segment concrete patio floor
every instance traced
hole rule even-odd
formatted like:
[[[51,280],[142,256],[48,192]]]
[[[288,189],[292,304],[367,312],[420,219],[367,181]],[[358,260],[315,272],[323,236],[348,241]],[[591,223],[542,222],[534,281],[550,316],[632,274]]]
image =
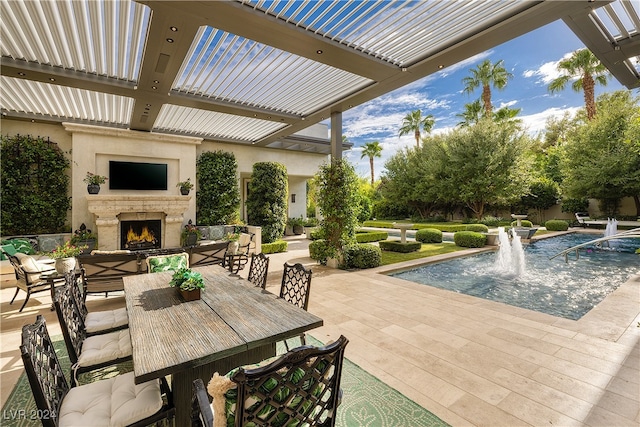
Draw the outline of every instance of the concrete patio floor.
[[[639,426],[640,419],[640,275],[635,275],[579,321],[573,321],[465,295],[416,284],[381,274],[387,267],[355,272],[329,269],[318,265],[308,257],[307,240],[297,236],[291,238],[288,253],[270,255],[268,290],[278,294],[283,262],[300,262],[313,268],[313,276],[309,310],[324,319],[324,326],[309,333],[325,343],[343,334],[350,339],[345,355],[352,361],[452,425],[503,426]],[[18,349],[21,325],[33,322],[37,314],[45,314],[52,335],[61,333],[55,314],[49,310],[50,299],[47,293],[36,294],[22,313],[17,313],[24,293],[14,305],[8,305],[15,289],[4,275],[1,293],[1,400],[3,405],[23,369]],[[124,304],[122,296],[90,296],[88,303],[89,309],[114,307]]]

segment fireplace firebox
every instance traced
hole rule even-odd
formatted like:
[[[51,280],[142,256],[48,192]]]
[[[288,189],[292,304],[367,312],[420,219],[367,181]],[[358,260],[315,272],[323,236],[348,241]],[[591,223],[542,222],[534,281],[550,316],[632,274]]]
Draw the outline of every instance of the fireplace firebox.
[[[121,248],[133,251],[140,250],[156,249],[161,248],[161,220],[140,220],[136,221],[121,221]]]

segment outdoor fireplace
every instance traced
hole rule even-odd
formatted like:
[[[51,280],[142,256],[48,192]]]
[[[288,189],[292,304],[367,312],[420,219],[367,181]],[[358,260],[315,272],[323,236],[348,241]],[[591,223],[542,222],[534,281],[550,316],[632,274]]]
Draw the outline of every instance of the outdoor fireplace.
[[[162,247],[161,240],[161,220],[139,220],[135,221],[121,221],[121,248],[133,251],[140,250],[156,249]]]

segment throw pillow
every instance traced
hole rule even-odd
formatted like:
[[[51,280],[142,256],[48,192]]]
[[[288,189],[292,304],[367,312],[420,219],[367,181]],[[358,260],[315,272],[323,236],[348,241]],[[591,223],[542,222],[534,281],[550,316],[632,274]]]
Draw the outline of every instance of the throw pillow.
[[[35,251],[28,239],[18,238],[13,238],[15,239],[3,240],[1,244],[9,244],[13,245],[17,252],[23,253],[29,255],[35,254]]]
[[[176,271],[182,268],[188,268],[188,253],[181,253],[179,254],[169,255],[151,256],[147,258],[148,271],[151,273],[166,271]]]
[[[17,252],[15,247],[11,244],[3,244],[2,246],[1,244],[2,251],[0,251],[0,259],[2,260],[6,260],[9,258],[4,254],[6,253],[10,255],[15,255]]]

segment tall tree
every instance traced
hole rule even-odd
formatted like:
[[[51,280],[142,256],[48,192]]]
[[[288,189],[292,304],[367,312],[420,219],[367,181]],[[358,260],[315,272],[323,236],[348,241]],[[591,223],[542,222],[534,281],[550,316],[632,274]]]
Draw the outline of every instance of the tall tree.
[[[557,68],[563,75],[555,79],[549,84],[548,88],[551,93],[562,91],[570,80],[575,80],[572,84],[572,89],[576,92],[583,91],[588,120],[592,120],[596,116],[595,85],[597,83],[606,86],[608,78],[608,72],[606,68],[589,49],[584,48],[573,52],[570,57],[562,60],[558,63]]]
[[[475,69],[470,69],[471,75],[463,78],[464,92],[469,94],[475,91],[477,88],[482,87],[482,94],[481,98],[485,111],[485,117],[492,118],[491,87],[492,86],[500,90],[505,87],[509,79],[513,78],[513,75],[506,70],[503,65],[503,59],[493,63],[488,59],[479,64]]]
[[[463,113],[455,115],[463,119],[463,121],[456,124],[461,127],[467,127],[475,124],[479,121],[482,116],[482,111],[483,109],[481,101],[478,99],[471,103],[465,104]]]
[[[421,130],[424,130],[426,134],[430,133],[435,123],[434,117],[430,114],[422,118],[422,112],[418,109],[406,115],[403,119],[399,134],[399,136],[407,135],[413,133],[414,133],[418,149],[420,145]]]
[[[362,153],[361,155],[361,159],[365,157],[369,157],[371,176],[371,185],[373,188],[374,182],[374,157],[381,157],[382,148],[380,145],[379,141],[374,141],[372,142],[368,142],[364,144]]]

